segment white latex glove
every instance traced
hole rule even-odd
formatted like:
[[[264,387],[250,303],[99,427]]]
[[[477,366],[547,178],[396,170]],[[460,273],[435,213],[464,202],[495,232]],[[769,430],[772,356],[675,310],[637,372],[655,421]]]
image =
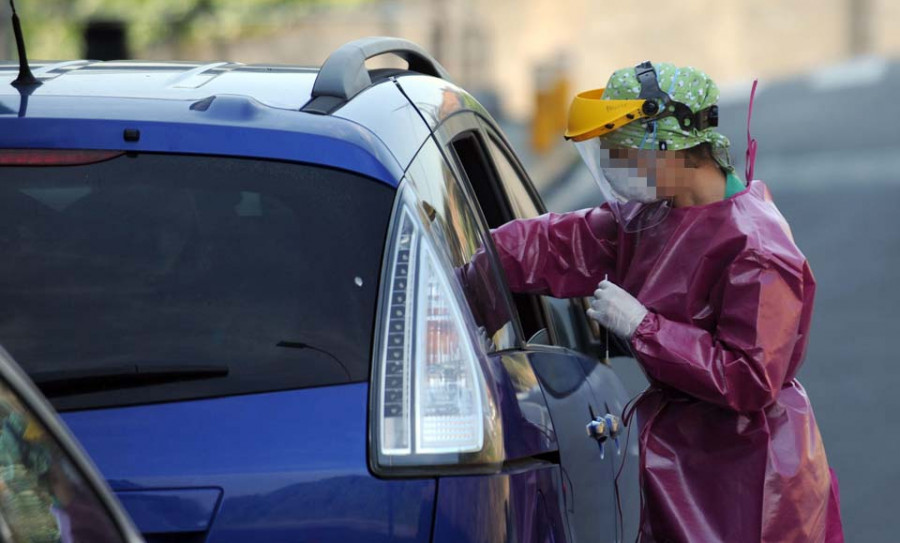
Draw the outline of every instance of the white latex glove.
[[[590,304],[591,308],[587,310],[587,315],[618,336],[623,338],[630,339],[648,311],[640,302],[623,289],[607,280],[603,280],[599,285]]]

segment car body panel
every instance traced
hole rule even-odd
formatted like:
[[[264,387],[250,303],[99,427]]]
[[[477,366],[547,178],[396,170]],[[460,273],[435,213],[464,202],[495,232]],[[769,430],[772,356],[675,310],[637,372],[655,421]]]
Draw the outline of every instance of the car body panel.
[[[624,516],[618,528],[618,541],[632,541],[636,539],[638,530],[637,515],[640,509],[641,493],[638,476],[639,458],[637,439],[638,430],[636,418],[632,418],[628,427],[622,426],[618,445],[611,442],[606,445],[607,456],[613,456],[614,481],[617,477],[616,494],[616,507],[621,507]],[[612,367],[595,358],[578,354],[578,358],[584,370],[596,401],[596,409],[603,410],[597,414],[611,414],[618,416],[623,413],[630,399],[627,391]],[[620,357],[613,359],[612,364],[635,364],[634,359]],[[635,437],[629,440],[629,433],[633,433]]]
[[[529,358],[539,379],[554,422],[559,444],[560,468],[566,484],[565,508],[570,528],[576,541],[612,542],[616,540],[616,499],[613,483],[616,454],[608,444],[605,455],[601,453],[598,443],[588,436],[585,429],[592,418],[591,413],[606,414],[597,407],[594,391],[586,379],[580,354],[562,348],[542,346],[529,346]]]
[[[503,420],[504,434],[504,443],[507,460],[514,460],[532,457],[539,457],[558,450],[558,443],[549,408],[540,386],[538,378],[526,354],[522,352],[506,351],[490,358],[496,367],[491,373],[498,379],[508,383],[508,386],[499,387],[498,402]]]
[[[395,80],[391,79],[368,88],[335,112],[332,117],[348,120],[364,127],[381,140],[394,156],[404,170],[412,160],[425,140],[430,136],[430,130],[419,112],[403,94]],[[371,107],[374,102],[380,107]]]
[[[418,75],[411,75],[400,78],[400,84],[409,99],[423,115],[430,128],[434,131],[445,120],[456,113],[467,110],[472,111],[486,118],[490,118],[488,112],[468,93],[459,87],[448,81],[438,81],[431,77]]]
[[[461,109],[442,119],[441,123],[435,130],[435,136],[443,147],[447,148],[454,139],[461,133],[479,130],[481,126],[477,117],[469,111],[464,109]],[[474,184],[483,180],[468,180]]]
[[[0,148],[24,148],[99,149],[242,156],[307,162],[355,171],[395,186],[402,173],[400,166],[381,141],[360,125],[339,119],[269,108],[242,97],[216,97],[205,111],[191,110],[192,102],[180,101],[96,99],[61,97],[30,98],[24,118],[13,112],[3,114],[4,109],[18,108],[19,96],[0,95]],[[140,130],[140,141],[124,141],[125,129]]]
[[[222,490],[218,488],[192,488],[190,489],[160,490],[143,491],[141,490],[116,492],[117,496],[130,515],[135,524],[142,533],[149,534],[195,533],[208,531],[221,502]]]
[[[444,478],[439,483],[433,543],[540,543],[563,542],[569,540],[566,524],[560,512],[560,489],[563,485],[558,465],[521,472],[505,473],[489,476]]]
[[[64,413],[63,419],[82,442],[114,490],[124,497],[130,493],[198,489],[221,489],[222,497],[207,540],[211,543],[254,540],[271,542],[311,540],[323,542],[376,541],[428,542],[435,489],[435,479],[386,481],[374,478],[367,469],[366,446],[368,384],[359,384],[153,405]],[[125,505],[143,527],[154,519],[139,509],[141,503],[125,498]],[[211,496],[208,492],[201,497],[208,511]],[[171,525],[169,534],[183,531],[180,526]]]
[[[62,62],[31,62],[32,72],[43,85],[29,90],[35,98],[46,96],[78,96],[98,98],[104,97],[158,100],[187,100],[194,101],[217,95],[243,95],[269,107],[298,110],[309,100],[317,72],[317,68],[261,65],[245,65],[237,63],[219,62],[212,63],[125,61],[102,62],[77,60]],[[18,63],[0,62],[0,92],[15,92],[9,84],[17,77]]]

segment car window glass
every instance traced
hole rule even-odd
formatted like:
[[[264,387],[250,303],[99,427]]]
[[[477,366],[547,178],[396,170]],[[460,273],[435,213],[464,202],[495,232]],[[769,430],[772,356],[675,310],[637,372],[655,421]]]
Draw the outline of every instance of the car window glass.
[[[0,167],[0,251],[0,341],[59,410],[171,401],[367,381],[369,372],[378,280],[395,188],[351,172],[304,164],[225,157],[137,154],[86,165],[51,167]]]
[[[465,128],[449,141],[448,151],[454,158],[461,175],[467,180],[490,228],[497,228],[515,217],[509,202],[510,196],[498,178],[493,159],[484,142],[483,134],[475,130]],[[514,307],[523,333],[523,338],[530,338],[548,326],[537,296],[521,293],[512,293]]]
[[[108,512],[64,450],[52,435],[5,381],[0,380],[0,540],[12,542],[83,543],[115,543],[123,540]]]
[[[539,312],[545,316],[546,330],[553,344],[579,350],[578,335],[576,328],[584,324],[583,309],[579,309],[572,301],[545,296],[540,297],[518,294],[514,294],[523,324],[527,321],[529,312]],[[531,218],[539,216],[541,212],[529,188],[529,182],[516,167],[502,144],[492,131],[486,129],[491,135],[486,141],[498,175],[508,198],[511,210],[516,218]],[[541,343],[545,341],[535,340]]]
[[[496,349],[501,350],[515,347],[517,342],[515,322],[509,307],[508,296],[501,280],[493,255],[485,246],[487,234],[466,195],[436,144],[430,139],[416,157],[407,172],[407,178],[411,181],[418,196],[426,204],[433,215],[431,232],[438,247],[446,252],[453,267],[453,275],[462,291],[466,293],[467,303],[477,324],[488,329]],[[472,261],[478,260],[477,267]]]
[[[487,145],[496,166],[497,172],[506,191],[513,211],[517,218],[529,218],[539,216],[540,212],[532,198],[517,170],[511,163],[505,152],[500,148],[493,138],[487,138]]]

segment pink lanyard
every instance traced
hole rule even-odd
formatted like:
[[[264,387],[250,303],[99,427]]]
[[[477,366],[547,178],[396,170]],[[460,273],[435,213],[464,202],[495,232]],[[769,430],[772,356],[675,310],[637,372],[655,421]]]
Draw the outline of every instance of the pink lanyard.
[[[748,183],[753,180],[753,176],[757,149],[757,140],[751,137],[751,133],[750,129],[754,98],[758,83],[758,79],[755,79],[753,83],[749,102],[747,128],[747,142],[748,140],[746,155],[746,182]]]

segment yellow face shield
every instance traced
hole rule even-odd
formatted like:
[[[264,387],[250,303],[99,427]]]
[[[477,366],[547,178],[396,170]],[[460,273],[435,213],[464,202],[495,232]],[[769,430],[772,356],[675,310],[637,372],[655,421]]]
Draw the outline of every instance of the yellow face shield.
[[[577,95],[570,106],[567,129],[565,133],[565,138],[577,142],[583,141],[607,134],[641,118],[654,116],[658,112],[659,107],[656,101],[640,99],[630,100],[601,100],[606,88],[584,91]]]

